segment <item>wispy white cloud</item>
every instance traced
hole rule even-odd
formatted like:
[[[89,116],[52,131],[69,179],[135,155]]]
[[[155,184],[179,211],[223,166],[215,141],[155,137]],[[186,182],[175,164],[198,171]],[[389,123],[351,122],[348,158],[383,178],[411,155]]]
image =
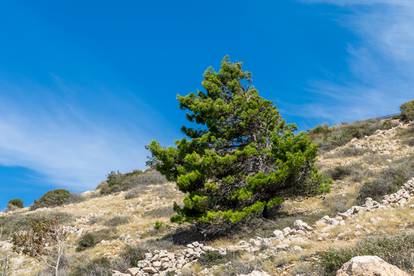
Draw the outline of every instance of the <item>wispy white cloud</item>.
[[[306,3],[336,5],[349,10],[351,13],[341,14],[339,22],[343,23],[345,27],[350,28],[357,36],[358,40],[346,45],[347,49],[349,69],[352,75],[349,80],[336,82],[320,80],[311,82],[310,89],[311,93],[323,93],[324,101],[303,106],[297,107],[306,116],[325,119],[330,122],[348,121],[388,114],[396,113],[400,104],[414,96],[414,1],[410,0],[310,0]]]
[[[61,79],[55,77],[54,86],[48,87],[20,82],[18,85],[0,81],[0,165],[7,166],[21,166],[29,168],[45,175],[49,182],[61,186],[67,187],[77,191],[94,187],[102,180],[109,171],[116,170],[127,171],[144,166],[147,154],[144,147],[151,138],[151,133],[155,130],[150,125],[157,125],[157,114],[135,98],[132,94],[122,93],[122,97],[101,88],[92,94],[100,99],[92,98],[88,100],[88,92],[85,88],[67,86]]]

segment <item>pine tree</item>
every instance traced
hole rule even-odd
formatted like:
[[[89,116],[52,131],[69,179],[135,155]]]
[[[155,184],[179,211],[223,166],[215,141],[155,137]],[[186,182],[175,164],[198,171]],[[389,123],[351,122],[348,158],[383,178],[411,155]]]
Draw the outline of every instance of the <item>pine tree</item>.
[[[196,222],[198,226],[208,229],[213,225],[232,225],[255,216],[262,216],[281,204],[284,198],[300,194],[304,195],[326,191],[329,187],[330,182],[320,175],[315,167],[317,148],[304,132],[295,134],[296,127],[285,122],[270,101],[262,98],[252,84],[250,72],[243,71],[241,62],[233,63],[225,56],[217,73],[211,68],[206,70],[202,84],[205,90],[178,97],[180,108],[187,111],[186,116],[190,123],[190,127],[183,126],[182,130],[187,137],[176,142],[176,147],[162,148],[158,142],[154,141],[147,148],[153,153],[148,163],[153,166],[171,181],[176,181],[179,190],[186,194],[183,205],[175,204],[176,215],[171,220],[182,221]]]

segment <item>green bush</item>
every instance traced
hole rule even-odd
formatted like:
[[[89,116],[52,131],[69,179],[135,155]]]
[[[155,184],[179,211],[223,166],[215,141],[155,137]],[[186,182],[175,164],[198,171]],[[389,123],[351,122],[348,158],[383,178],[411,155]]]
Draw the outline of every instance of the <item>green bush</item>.
[[[99,243],[104,240],[112,240],[116,238],[117,237],[114,232],[110,229],[103,229],[94,232],[90,232],[85,234],[79,239],[78,244],[76,251],[82,251],[93,247]]]
[[[414,121],[414,100],[407,102],[400,106],[401,113],[401,119],[405,121]]]
[[[373,180],[365,184],[361,188],[359,192],[358,201],[360,203],[365,203],[365,198],[370,197],[376,200],[380,200],[384,196],[395,192],[412,177],[414,177],[414,157],[407,157],[395,162],[387,168],[375,176]]]
[[[320,265],[327,275],[335,275],[336,271],[345,263],[355,256],[371,255],[375,255],[385,260],[385,261],[405,270],[410,271],[414,268],[414,261],[412,257],[414,253],[414,234],[401,234],[403,235],[375,238],[370,238],[359,242],[356,246],[339,250],[333,249],[326,252],[320,253]]]
[[[42,197],[37,200],[36,199],[31,207],[32,211],[33,210],[40,208],[47,207],[54,207],[75,202],[81,199],[77,196],[72,194],[68,191],[64,189],[57,189],[48,192],[43,195]]]
[[[9,201],[7,207],[8,210],[12,210],[19,209],[24,207],[24,204],[22,200],[20,199],[13,199]]]
[[[194,222],[206,233],[214,230],[215,225],[230,226],[256,216],[263,216],[268,210],[280,205],[284,198],[290,196],[319,193],[329,189],[330,180],[320,175],[315,166],[317,148],[305,133],[295,133],[295,126],[286,123],[271,102],[260,97],[258,92],[251,84],[251,74],[242,70],[241,62],[232,63],[226,58],[222,61],[220,70],[216,72],[210,68],[205,72],[202,84],[205,90],[178,97],[181,108],[188,111],[186,116],[193,126],[197,125],[201,128],[189,128],[184,126],[182,130],[189,137],[176,142],[176,147],[162,148],[158,142],[154,141],[147,147],[153,155],[147,163],[166,176],[168,180],[176,182],[181,192],[186,193],[183,206],[175,205],[176,216],[171,219],[176,222]]]

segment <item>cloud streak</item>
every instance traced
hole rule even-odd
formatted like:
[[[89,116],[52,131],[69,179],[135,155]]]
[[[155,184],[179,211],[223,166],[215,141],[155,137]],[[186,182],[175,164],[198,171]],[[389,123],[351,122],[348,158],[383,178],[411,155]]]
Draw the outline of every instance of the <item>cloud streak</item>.
[[[150,140],[151,133],[157,131],[150,124],[157,125],[157,114],[140,102],[130,93],[122,93],[122,97],[100,88],[99,93],[89,93],[95,95],[99,95],[99,102],[92,99],[79,101],[88,97],[88,92],[86,88],[66,86],[61,79],[55,77],[53,87],[47,87],[21,82],[17,85],[0,81],[0,165],[7,166],[23,166],[39,172],[45,176],[49,182],[58,186],[68,187],[76,191],[95,187],[105,176],[111,170],[127,171],[144,166],[147,153],[143,147]],[[121,109],[128,112],[117,112]]]
[[[354,32],[358,40],[346,46],[348,55],[348,64],[351,77],[345,81],[333,81],[317,80],[310,83],[309,92],[322,95],[325,100],[297,107],[299,111],[309,117],[321,118],[331,123],[336,123],[340,121],[349,121],[394,113],[398,112],[398,108],[401,103],[413,97],[414,75],[414,2],[402,0],[312,0],[305,3],[336,5],[351,12],[341,16],[338,21]]]

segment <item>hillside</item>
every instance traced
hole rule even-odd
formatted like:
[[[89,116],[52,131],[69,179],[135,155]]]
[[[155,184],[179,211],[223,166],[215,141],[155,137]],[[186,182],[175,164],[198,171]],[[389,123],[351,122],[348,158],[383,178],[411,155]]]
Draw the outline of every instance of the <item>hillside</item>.
[[[173,213],[172,202],[182,202],[183,194],[176,189],[175,183],[163,181],[159,183],[142,183],[121,191],[103,195],[96,191],[84,193],[78,201],[61,206],[41,208],[32,211],[26,208],[0,214],[0,275],[55,275],[52,267],[58,256],[51,254],[32,256],[20,252],[10,239],[13,233],[24,230],[31,218],[52,218],[52,222],[61,223],[65,236],[62,242],[64,250],[59,275],[268,275],[319,275],[333,273],[352,256],[363,255],[376,255],[410,273],[414,274],[414,262],[410,256],[414,251],[413,223],[414,219],[414,126],[395,119],[385,119],[340,126],[330,129],[323,127],[309,132],[315,142],[319,143],[321,148],[317,163],[321,171],[333,178],[332,190],[327,194],[286,200],[272,219],[256,219],[227,235],[206,240],[189,225],[172,223],[169,219]]]

